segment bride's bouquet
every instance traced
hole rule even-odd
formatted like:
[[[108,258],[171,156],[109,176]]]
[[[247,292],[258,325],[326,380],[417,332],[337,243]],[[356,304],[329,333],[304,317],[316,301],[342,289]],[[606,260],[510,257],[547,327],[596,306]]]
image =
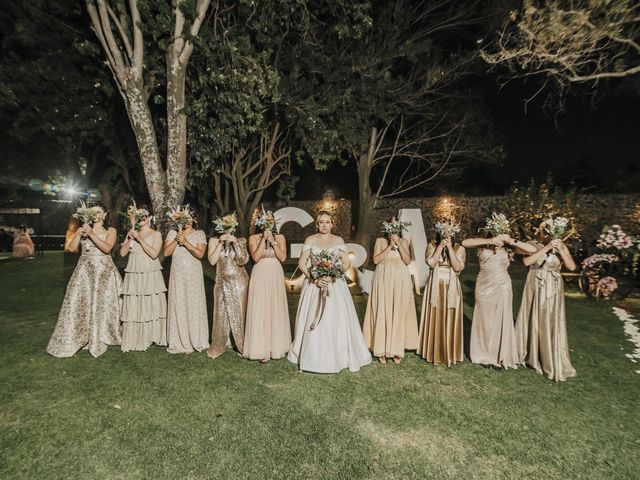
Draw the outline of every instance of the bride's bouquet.
[[[177,230],[180,231],[184,229],[192,218],[189,205],[175,207],[168,212],[167,211],[167,215],[174,224]]]
[[[346,273],[339,254],[334,252],[324,250],[319,253],[311,255],[311,266],[308,271],[311,278],[314,280],[324,277],[329,277],[332,282],[343,277]],[[310,327],[310,331],[316,327],[322,317],[327,298],[329,295],[328,288],[321,287],[314,319]]]
[[[73,215],[73,217],[79,220],[83,224],[92,225],[95,211],[92,207],[88,207],[84,201],[81,201],[80,206],[76,208],[76,212]]]
[[[234,235],[239,224],[236,213],[234,211],[233,213],[226,215],[221,218],[219,217],[211,222],[213,223],[215,232],[219,234],[227,234]],[[228,246],[226,240],[223,245],[226,252],[228,250]]]
[[[139,223],[150,216],[149,210],[144,209],[138,209],[134,199],[132,199],[132,205],[129,205],[125,214],[131,223],[131,228],[133,228],[137,231],[141,231],[141,223]]]
[[[460,224],[456,223],[454,219],[449,219],[440,221],[435,224],[435,229],[443,239],[446,238],[452,238],[460,232]]]
[[[499,214],[494,211],[490,217],[486,218],[485,222],[485,226],[480,228],[479,230],[489,233],[493,236],[497,236],[501,234],[510,234],[511,230],[510,223],[506,216],[503,213]]]

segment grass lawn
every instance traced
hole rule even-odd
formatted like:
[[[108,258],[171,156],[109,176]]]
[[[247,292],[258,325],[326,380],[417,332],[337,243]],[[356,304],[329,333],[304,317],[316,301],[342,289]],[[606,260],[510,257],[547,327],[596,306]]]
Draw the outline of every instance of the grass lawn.
[[[344,371],[337,375],[298,374],[294,365],[283,359],[262,366],[229,352],[213,362],[205,354],[169,355],[164,348],[124,354],[116,346],[96,360],[83,350],[70,359],[55,359],[44,351],[57,318],[71,266],[64,267],[61,253],[47,253],[43,259],[0,263],[0,386],[0,479],[36,478],[211,479],[233,478],[464,479],[508,478],[529,479],[640,479],[640,375],[634,372],[640,368],[624,356],[633,348],[625,338],[621,322],[611,313],[612,303],[594,301],[569,293],[567,299],[569,338],[578,377],[558,385],[527,369],[496,371],[465,362],[452,368],[431,366],[410,353],[400,366],[373,364],[354,374]],[[463,273],[467,317],[472,315],[475,264]],[[519,303],[525,269],[513,264],[515,309]],[[362,319],[367,298],[356,296],[356,306]],[[289,297],[293,321],[298,298]],[[207,271],[207,290],[212,290],[211,271]],[[637,318],[640,309],[630,303]]]

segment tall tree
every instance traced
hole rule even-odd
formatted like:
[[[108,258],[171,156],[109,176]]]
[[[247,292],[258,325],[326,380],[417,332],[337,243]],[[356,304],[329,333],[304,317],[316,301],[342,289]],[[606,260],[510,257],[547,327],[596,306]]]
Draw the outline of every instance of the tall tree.
[[[175,0],[169,3],[140,0],[86,0],[86,6],[92,27],[101,47],[118,90],[122,98],[136,139],[149,193],[155,212],[161,216],[167,206],[182,203],[185,194],[187,173],[186,143],[187,139],[187,119],[185,113],[185,84],[188,65],[194,49],[194,39],[198,36],[210,5],[210,0],[199,0],[195,1]],[[156,123],[149,101],[153,93],[155,103],[166,103],[166,114],[163,121]],[[166,153],[164,167],[159,141],[166,137]],[[164,70],[159,67],[164,55]],[[166,130],[160,134],[156,131],[161,128]]]
[[[562,109],[567,94],[572,89],[583,86],[591,93],[597,93],[601,84],[607,80],[637,77],[640,72],[640,4],[635,0],[579,0],[570,2],[555,0],[546,1],[534,0],[524,0],[520,9],[511,11],[497,35],[496,42],[482,52],[483,57],[490,65],[506,65],[514,77],[538,76],[543,80],[536,94],[546,93],[545,99],[552,107]]]

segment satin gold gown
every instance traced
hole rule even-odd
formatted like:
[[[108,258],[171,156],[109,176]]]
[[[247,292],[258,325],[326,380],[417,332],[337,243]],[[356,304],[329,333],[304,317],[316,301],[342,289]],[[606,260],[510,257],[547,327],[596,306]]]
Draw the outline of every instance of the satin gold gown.
[[[410,273],[397,250],[391,250],[382,262],[376,266],[370,295],[368,301],[363,326],[363,334],[368,347],[375,357],[398,357],[403,358],[406,350],[416,350],[418,346],[418,325],[413,293],[413,287]]]
[[[122,279],[110,255],[103,253],[89,238],[82,238],[81,243],[81,256],[69,281],[56,326],[47,346],[47,352],[56,357],[71,357],[82,348],[86,348],[92,356],[97,357],[105,353],[108,345],[121,345],[120,306],[120,294]],[[106,239],[106,232],[98,236],[102,240]]]
[[[246,314],[249,277],[244,267],[248,260],[248,255],[246,239],[240,237],[237,242],[222,249],[216,265],[216,279],[213,295],[214,304],[213,309],[213,324],[210,347],[207,353],[209,357],[215,358],[223,354],[227,347],[231,345],[232,340],[239,353],[243,353],[244,330]]]
[[[431,270],[423,298],[420,325],[418,354],[431,363],[451,365],[463,361],[463,299],[459,276],[452,268],[448,257],[441,257],[438,264]],[[465,249],[461,246],[456,246],[454,251],[457,258],[462,264],[464,269],[466,257]],[[431,257],[436,248],[434,244],[430,244],[427,249],[427,259]]]
[[[510,261],[508,252],[501,247],[495,250],[483,248],[478,251],[480,266],[480,271],[477,278],[475,292],[475,303],[470,341],[470,356],[473,363],[505,368],[517,368],[518,361],[512,308],[513,298],[511,279],[508,272]]]
[[[571,364],[567,334],[564,292],[564,284],[561,274],[561,260],[556,254],[548,253],[531,266],[528,273],[519,312],[516,321],[516,336],[519,363],[529,365],[539,373],[554,381],[564,381],[568,378],[576,376],[576,370]],[[541,244],[535,244],[536,248],[542,248]]]

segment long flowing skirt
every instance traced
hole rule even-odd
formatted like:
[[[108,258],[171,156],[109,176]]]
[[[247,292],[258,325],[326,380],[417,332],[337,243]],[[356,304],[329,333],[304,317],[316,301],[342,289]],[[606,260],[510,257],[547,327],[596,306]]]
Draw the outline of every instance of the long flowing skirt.
[[[355,372],[371,362],[371,357],[363,336],[350,292],[344,280],[340,279],[335,281],[328,289],[329,294],[322,317],[314,330],[309,329],[314,319],[320,291],[317,286],[307,281],[303,285],[297,314],[295,337],[288,355],[289,361],[299,364],[300,370],[319,373],[336,373],[345,368]]]
[[[47,353],[57,357],[70,357],[83,348],[87,348],[92,356],[97,357],[103,354],[109,345],[117,345],[121,344],[120,309],[119,296],[122,280],[111,258],[105,255],[82,255],[69,281],[56,326],[47,347]]]
[[[291,335],[287,297],[282,266],[276,258],[263,258],[253,268],[249,285],[247,316],[245,331],[243,356],[250,359],[276,359],[284,357],[287,353],[291,342]]]

